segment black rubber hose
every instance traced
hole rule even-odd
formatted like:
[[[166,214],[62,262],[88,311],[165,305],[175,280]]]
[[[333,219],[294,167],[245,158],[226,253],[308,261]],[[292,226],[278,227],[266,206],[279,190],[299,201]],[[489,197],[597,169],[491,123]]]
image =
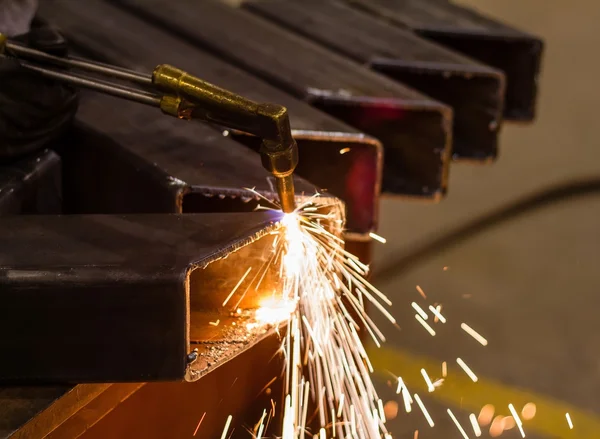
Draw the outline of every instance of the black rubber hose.
[[[75,89],[26,70],[21,67],[15,58],[0,58],[0,162],[14,159],[42,148],[57,137],[68,127],[76,112],[78,105],[78,97]],[[34,28],[28,34],[16,39],[39,49],[54,53],[66,53],[67,47],[66,42],[59,33],[50,28]]]

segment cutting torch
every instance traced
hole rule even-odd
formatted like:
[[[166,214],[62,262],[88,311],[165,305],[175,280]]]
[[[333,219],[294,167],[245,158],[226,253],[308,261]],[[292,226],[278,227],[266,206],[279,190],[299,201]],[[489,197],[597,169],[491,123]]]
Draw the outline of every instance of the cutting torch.
[[[288,114],[285,106],[269,103],[258,103],[232,92],[207,82],[173,66],[165,64],[158,65],[150,75],[116,66],[71,56],[58,56],[9,40],[0,33],[0,56],[14,58],[21,67],[55,80],[159,108],[164,114],[187,120],[199,120],[251,134],[262,139],[260,153],[263,166],[274,176],[282,210],[287,213],[295,210],[295,196],[293,174],[298,162],[298,147],[292,136]],[[106,80],[77,72],[77,70],[111,78]],[[110,79],[128,81],[131,85],[112,82]]]

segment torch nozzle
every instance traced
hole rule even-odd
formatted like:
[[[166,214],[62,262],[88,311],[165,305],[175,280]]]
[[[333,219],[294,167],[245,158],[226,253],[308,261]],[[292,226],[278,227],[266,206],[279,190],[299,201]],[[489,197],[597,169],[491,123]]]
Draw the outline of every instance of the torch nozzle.
[[[276,177],[276,182],[277,190],[282,210],[285,213],[290,213],[294,211],[296,207],[295,200],[295,196],[294,183],[292,174],[284,177]]]

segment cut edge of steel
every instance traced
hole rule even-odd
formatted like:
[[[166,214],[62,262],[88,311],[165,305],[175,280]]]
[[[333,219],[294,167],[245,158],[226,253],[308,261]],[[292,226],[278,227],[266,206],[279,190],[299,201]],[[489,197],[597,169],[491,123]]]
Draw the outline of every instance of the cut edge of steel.
[[[218,295],[203,290],[219,284],[212,274],[200,269],[229,256],[225,264],[233,273],[234,255],[244,248],[250,248],[249,252],[260,253],[260,248],[250,246],[278,227],[278,216],[268,212],[243,214],[119,215],[5,217],[0,219],[2,229],[0,255],[0,296],[15,306],[3,307],[1,324],[5,337],[0,337],[3,350],[12,360],[0,365],[0,381],[14,383],[150,381],[165,379],[183,379],[190,362],[190,309],[192,302]],[[200,291],[190,291],[190,275],[203,276]],[[52,318],[38,319],[44,308],[53,309]],[[25,328],[16,335],[8,329],[18,322]],[[111,336],[103,330],[110,320],[111,333],[120,332],[120,337]],[[110,357],[100,352],[107,343],[112,347]],[[138,360],[132,361],[131,343],[136,345]],[[139,312],[140,293],[145,297],[144,312]],[[39,334],[45,334],[46,343],[39,343]],[[102,354],[103,361],[98,363],[93,359]],[[78,333],[72,333],[70,327],[79,327]],[[151,317],[159,310],[162,318]],[[64,338],[70,339],[70,344],[61,344]],[[85,297],[78,296],[78,292],[86,291]],[[259,261],[266,256],[255,255]],[[221,297],[230,291],[221,291]]]

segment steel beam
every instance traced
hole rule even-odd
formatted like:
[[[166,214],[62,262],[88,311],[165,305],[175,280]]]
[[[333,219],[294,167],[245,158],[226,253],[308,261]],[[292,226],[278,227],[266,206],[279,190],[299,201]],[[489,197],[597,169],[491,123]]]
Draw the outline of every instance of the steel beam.
[[[114,6],[98,1],[89,1],[84,5],[68,1],[56,1],[41,7],[41,16],[60,27],[79,50],[104,61],[142,70],[151,71],[158,63],[170,63],[193,73],[199,77],[257,101],[278,103],[287,107],[291,117],[293,133],[300,147],[300,161],[297,173],[331,194],[344,200],[347,210],[347,229],[350,234],[363,237],[376,228],[383,157],[380,142],[317,110],[253,76]],[[257,165],[252,166],[245,157],[241,162],[224,149],[236,150],[227,139],[220,140],[213,132],[211,142],[216,146],[209,151],[192,153],[192,149],[202,149],[204,145],[178,144],[177,148],[186,150],[169,154],[180,158],[183,167],[185,155],[202,155],[203,166],[193,169],[194,162],[187,162],[185,176],[180,171],[172,175],[186,182],[197,180],[202,173],[215,172],[212,185],[223,188],[223,183],[217,183],[218,178],[232,186],[236,180],[239,193],[244,186],[265,189],[266,177],[260,171],[258,180],[249,174]],[[156,143],[161,133],[173,142],[183,137],[187,140],[190,130],[181,122],[160,121],[148,111],[124,104],[109,122],[100,126],[87,111],[82,116],[101,131],[110,133],[123,128],[114,120],[118,117],[128,120],[130,112],[139,113],[135,118],[140,140]],[[208,201],[188,194],[184,199],[183,211],[197,211],[195,200]],[[260,143],[257,138],[230,133],[238,140],[257,149]],[[218,157],[228,158],[232,167],[226,169],[214,165]],[[151,161],[168,170],[173,166],[155,157]],[[132,142],[138,143],[130,129],[129,140],[123,139],[122,143]],[[145,125],[142,117],[147,114],[151,119],[150,124]],[[243,156],[255,159],[254,155],[247,153]],[[103,105],[110,105],[108,100],[102,100]],[[167,149],[162,147],[163,155],[167,155]],[[214,201],[225,203],[217,197]],[[305,184],[301,189],[308,191]]]
[[[529,121],[534,120],[539,76],[543,49],[543,41],[537,37],[521,31],[486,16],[473,9],[457,5],[450,1],[430,0],[345,0],[357,7],[404,28],[411,29],[419,35],[463,53],[471,57],[501,70],[506,74],[507,82],[504,115],[506,120]]]
[[[34,216],[9,216],[0,219],[0,326],[0,345],[5,361],[0,362],[0,381],[13,383],[112,382],[196,379],[208,372],[215,363],[234,356],[262,338],[247,330],[242,320],[223,334],[208,322],[228,319],[231,311],[222,304],[249,266],[257,272],[271,258],[273,235],[280,214],[275,212],[258,213],[112,216],[108,215]],[[270,267],[259,286],[252,275],[248,277],[240,288],[249,288],[238,306],[243,309],[257,307],[260,299],[278,288],[278,275]],[[220,355],[215,356],[210,348],[216,344]],[[193,355],[194,346],[200,350]]]
[[[433,98],[452,106],[454,111],[453,144],[453,158],[460,159],[490,161],[497,156],[497,138],[501,124],[505,82],[502,72],[421,38],[410,31],[402,29],[363,13],[339,0],[248,0],[242,5],[247,9],[301,35],[311,39],[359,63],[409,85]]]
[[[256,75],[299,98],[381,140],[385,149],[383,188],[386,192],[438,199],[446,192],[451,143],[452,112],[450,108],[390,79],[383,77],[312,42],[282,30],[277,26],[248,12],[211,0],[199,2],[188,0],[173,2],[165,0],[124,0],[116,2],[142,17]]]

